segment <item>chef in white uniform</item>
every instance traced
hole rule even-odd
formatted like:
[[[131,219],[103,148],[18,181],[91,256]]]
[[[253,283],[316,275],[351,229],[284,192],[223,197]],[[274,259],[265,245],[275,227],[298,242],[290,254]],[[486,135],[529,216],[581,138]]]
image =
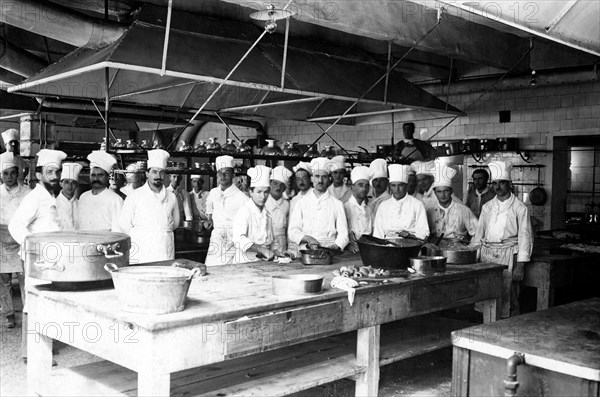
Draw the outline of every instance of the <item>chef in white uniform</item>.
[[[140,168],[140,164],[136,162],[137,163],[132,163],[127,166],[124,172],[126,183],[124,187],[120,189],[121,193],[127,196],[134,190],[144,185],[145,181],[144,174],[144,170]]]
[[[249,199],[233,182],[234,172],[233,157],[229,156],[220,156],[215,159],[215,165],[217,172],[217,180],[219,185],[211,190],[207,198],[206,209],[209,220],[208,225],[214,227],[211,234],[210,242],[205,264],[209,266],[223,265],[232,262],[232,258],[236,252],[232,237],[233,219],[239,210]]]
[[[5,131],[1,133],[6,152],[11,152],[14,156],[14,160],[19,170],[18,182],[23,185],[24,176],[24,172],[26,167],[26,163],[20,155],[20,132],[16,129],[12,128]]]
[[[16,324],[14,304],[11,292],[12,278],[12,274],[15,273],[19,282],[22,301],[25,302],[25,288],[23,268],[23,262],[19,254],[19,245],[13,238],[9,232],[8,225],[14,213],[22,201],[31,191],[28,187],[21,184],[18,179],[20,173],[19,166],[20,162],[16,159],[12,152],[0,153],[0,164],[3,183],[0,187],[0,254],[2,255],[0,263],[0,303],[1,315],[6,318],[7,328],[14,328]]]
[[[491,161],[489,165],[492,180],[496,196],[485,204],[480,215],[476,233],[471,242],[471,246],[481,248],[480,253],[481,261],[504,264],[509,267],[504,273],[502,304],[502,318],[519,314],[519,284],[523,280],[525,263],[529,262],[533,248],[533,234],[528,207],[511,192],[511,173],[512,165],[501,161]]]
[[[266,201],[270,196],[271,172],[271,168],[262,165],[258,165],[247,170],[247,174],[250,178],[250,186],[249,190],[250,198],[239,210],[234,218],[232,232],[234,245],[236,252],[235,256],[230,263],[241,263],[252,262],[261,259],[271,260],[274,256],[271,246],[273,242],[273,229],[270,215],[265,206]]]
[[[63,163],[62,167],[61,182],[61,191],[57,197],[57,209],[62,231],[75,230],[75,225],[77,224],[78,210],[79,203],[76,192],[79,184],[78,181],[79,175],[82,169],[82,165],[78,163]]]
[[[435,207],[437,203],[437,199],[433,190],[434,174],[435,165],[433,161],[429,161],[425,162],[421,161],[415,161],[410,165],[416,173],[417,185],[417,192],[414,197],[423,202],[426,208],[429,207]]]
[[[338,169],[331,172],[332,178],[332,183],[329,187],[328,190],[331,195],[344,203],[349,199],[352,194],[352,192],[346,184],[345,177],[346,179],[345,157],[341,155],[337,155],[339,156],[334,156],[331,160],[338,163]]]
[[[175,252],[173,231],[179,223],[179,210],[176,197],[164,187],[165,171],[169,153],[162,149],[148,150],[148,158],[146,175],[147,183],[131,192],[125,200],[121,214],[120,226],[122,231],[130,235],[132,248],[130,254],[130,264],[135,264],[174,259]]]
[[[208,217],[206,213],[206,202],[209,192],[202,189],[204,181],[200,175],[192,175],[191,178],[192,190],[188,193],[193,215],[194,229],[200,231],[204,228],[207,221],[208,221]]]
[[[306,196],[299,201],[290,216],[288,235],[290,240],[299,245],[302,250],[301,244],[311,247],[320,246],[342,250],[348,245],[348,228],[343,203],[329,194],[328,189],[331,179],[330,172],[339,168],[339,164],[323,157],[312,159],[310,164],[311,168],[313,188]]]
[[[389,183],[387,162],[383,159],[375,159],[370,164],[369,168],[371,169],[372,175],[371,184],[373,188],[372,191],[370,203],[373,215],[375,216],[380,204],[391,197],[389,190]]]
[[[296,186],[298,189],[298,193],[291,199],[290,204],[290,215],[298,201],[307,195],[312,189],[311,175],[310,164],[305,162],[299,162],[293,169],[294,173]]]
[[[274,238],[272,249],[279,254],[283,254],[288,248],[288,239],[287,235],[290,207],[290,202],[283,197],[287,184],[293,173],[284,166],[278,166],[273,169],[271,173],[270,190],[270,194],[265,205],[272,221]]]
[[[167,189],[175,195],[177,199],[180,212],[180,223],[179,227],[183,225],[183,221],[190,222],[193,220],[193,214],[189,196],[187,192],[183,188],[181,185],[182,175],[178,174],[172,174],[168,177],[170,178],[170,183]]]
[[[455,239],[468,241],[470,237],[474,236],[477,228],[477,219],[473,213],[468,207],[452,198],[452,181],[457,173],[455,169],[450,167],[443,163],[436,161],[435,164],[433,189],[437,200],[437,205],[426,208],[427,215],[431,234],[439,237],[443,234],[445,239]]]
[[[90,176],[91,190],[82,194],[79,199],[79,206],[76,227],[79,230],[119,231],[119,218],[123,204],[123,201],[119,195],[109,188],[109,175],[113,167],[116,163],[116,159],[105,151],[99,150],[90,153],[87,158],[90,162]]]
[[[392,197],[381,203],[375,216],[374,225],[374,236],[380,238],[390,238],[407,237],[411,235],[421,239],[426,239],[429,235],[429,230],[425,208],[422,202],[415,198],[407,194],[407,186],[410,166],[397,164],[393,164],[388,167],[391,193]]]
[[[358,253],[358,246],[356,242],[362,235],[371,235],[373,228],[373,219],[372,208],[369,204],[368,199],[368,195],[370,187],[370,182],[372,175],[371,168],[364,166],[355,166],[351,172],[352,190],[352,194],[348,200],[344,203],[344,207],[348,224],[349,234],[349,250],[354,253]]]

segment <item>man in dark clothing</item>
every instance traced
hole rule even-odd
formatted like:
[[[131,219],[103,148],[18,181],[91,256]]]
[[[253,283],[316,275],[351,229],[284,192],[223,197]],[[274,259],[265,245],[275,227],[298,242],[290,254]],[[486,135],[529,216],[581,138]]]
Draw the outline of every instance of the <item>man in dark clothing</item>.
[[[422,140],[413,138],[415,130],[415,123],[403,123],[403,131],[404,139],[396,144],[394,151],[394,160],[404,164],[409,164],[414,161],[424,161],[424,162],[435,159],[437,157],[437,153],[434,147],[427,142]]]

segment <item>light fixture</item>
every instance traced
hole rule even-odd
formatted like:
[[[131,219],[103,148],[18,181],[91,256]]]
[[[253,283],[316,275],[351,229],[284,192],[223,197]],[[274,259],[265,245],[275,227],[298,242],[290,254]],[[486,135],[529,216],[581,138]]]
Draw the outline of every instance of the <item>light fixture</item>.
[[[533,37],[530,38],[529,57],[529,66],[531,71],[531,75],[529,85],[531,87],[535,87],[537,84],[536,76],[536,72],[532,65],[532,63],[531,56],[533,52],[534,44]]]
[[[537,85],[536,75],[536,71],[534,70],[532,70],[531,73],[531,78],[529,84],[529,86],[534,87]]]
[[[269,33],[273,33],[277,28],[277,20],[285,19],[291,17],[296,13],[283,9],[276,9],[273,4],[269,4],[267,7],[266,13],[261,10],[250,14],[250,18],[256,20],[265,21],[265,30]]]

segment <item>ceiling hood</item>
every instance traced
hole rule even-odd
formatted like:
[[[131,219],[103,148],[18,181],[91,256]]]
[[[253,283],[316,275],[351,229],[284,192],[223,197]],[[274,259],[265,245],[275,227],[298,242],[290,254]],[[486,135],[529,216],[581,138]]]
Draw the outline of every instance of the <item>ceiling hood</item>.
[[[431,111],[446,114],[463,114],[459,110],[409,82],[393,71],[362,98],[363,94],[386,73],[386,67],[368,58],[352,55],[353,49],[337,48],[329,53],[320,46],[316,49],[294,46],[293,35],[287,50],[287,59],[283,88],[281,81],[284,48],[281,35],[268,35],[259,43],[227,81],[225,77],[248,49],[261,32],[254,25],[231,21],[218,21],[210,18],[175,12],[169,35],[166,69],[161,76],[163,47],[165,28],[157,19],[148,17],[143,21],[143,15],[156,15],[156,9],[151,13],[141,12],[138,18],[117,41],[101,49],[82,47],[20,84],[9,88],[9,92],[15,92],[42,97],[61,97],[97,100],[106,98],[107,90],[111,101],[167,106],[189,110],[199,108],[223,81],[225,86],[206,104],[205,111],[211,114],[215,112],[239,116],[260,116],[296,120],[301,120],[343,114],[355,101],[359,101],[350,113],[363,113],[363,105],[370,111],[394,111],[400,108]],[[344,119],[343,123],[354,123],[351,119]],[[246,106],[259,104],[263,106],[250,108]],[[167,15],[163,7],[161,14]]]

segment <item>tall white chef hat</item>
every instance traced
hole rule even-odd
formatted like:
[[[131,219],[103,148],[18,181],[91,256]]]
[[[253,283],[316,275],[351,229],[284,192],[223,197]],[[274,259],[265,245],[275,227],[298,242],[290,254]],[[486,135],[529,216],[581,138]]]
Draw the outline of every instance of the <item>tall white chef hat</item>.
[[[503,180],[511,181],[512,163],[505,162],[501,161],[491,161],[488,165],[490,171],[491,179],[492,181]]]
[[[271,175],[271,180],[276,180],[282,183],[287,184],[289,180],[293,173],[290,170],[283,166],[278,166],[274,168],[273,169]]]
[[[309,163],[305,162],[300,162],[295,166],[293,167],[293,171],[296,172],[300,170],[304,170],[311,174],[311,168]]]
[[[1,163],[0,171],[4,171],[6,169],[14,167],[19,167],[14,155],[12,152],[5,152],[1,154],[0,155],[0,165]]]
[[[388,166],[389,176],[389,182],[391,183],[395,182],[408,183],[408,180],[410,172],[410,165],[392,164]]]
[[[19,140],[20,138],[20,134],[18,130],[13,128],[12,128],[2,132],[2,137],[5,147],[7,146],[10,141],[15,140]]]
[[[117,161],[113,156],[106,152],[102,150],[92,151],[87,157],[90,162],[90,168],[97,167],[103,169],[106,173],[110,173],[113,167],[117,162]]]
[[[270,187],[271,168],[266,166],[260,165],[256,166],[248,169],[247,174],[251,179],[250,184],[250,188],[259,187]]]
[[[345,170],[345,166],[346,160],[345,156],[341,155],[336,155],[338,156],[334,156],[331,160],[336,163],[338,164],[338,169],[343,170]]]
[[[359,181],[359,180],[363,180],[370,181],[372,174],[370,167],[362,166],[357,166],[352,169],[350,177],[352,183],[355,183]]]
[[[425,162],[419,161],[413,161],[410,166],[414,169],[417,175],[422,174],[434,176],[434,167],[435,169],[434,161],[429,161]]]
[[[231,156],[226,155],[222,156],[216,157],[215,162],[215,166],[217,171],[221,170],[223,168],[234,168],[234,163],[233,165],[234,158]]]
[[[388,178],[388,174],[387,161],[384,159],[374,159],[370,164],[369,168],[371,169],[372,173],[372,179],[379,178]]]
[[[162,149],[154,149],[147,152],[148,156],[147,169],[153,168],[166,169],[167,167],[167,160],[169,159],[170,155],[168,152]]]
[[[312,174],[318,173],[322,174],[323,172],[328,174],[334,171],[339,169],[339,163],[325,157],[319,157],[311,159],[310,166]]]
[[[61,180],[68,179],[78,181],[79,175],[82,169],[82,165],[79,163],[63,163],[62,166]]]
[[[200,179],[201,177],[202,176],[198,174],[195,174],[191,175],[191,177],[192,181],[194,179]]]
[[[37,162],[36,166],[41,167],[52,165],[57,168],[61,168],[62,161],[68,156],[64,151],[49,149],[41,149],[37,154]]]
[[[452,187],[452,181],[458,171],[454,169],[443,163],[435,161],[434,170],[434,181],[431,188],[442,187]]]

